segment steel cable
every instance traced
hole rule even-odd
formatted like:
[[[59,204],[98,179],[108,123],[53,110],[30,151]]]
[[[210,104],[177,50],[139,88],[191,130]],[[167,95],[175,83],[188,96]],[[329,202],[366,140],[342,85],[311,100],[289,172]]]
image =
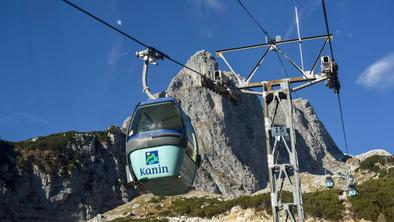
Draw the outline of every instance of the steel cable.
[[[346,133],[344,121],[343,114],[342,106],[339,92],[337,95],[339,108],[340,112],[340,116],[342,125],[343,136],[345,144],[346,152],[347,156],[349,154],[348,151],[348,146]]]
[[[71,2],[67,0],[61,0],[64,2],[88,16],[94,19],[102,24],[119,33],[126,37],[142,46],[143,46],[149,49],[153,49],[155,51],[161,54],[165,58],[184,68],[185,68],[201,76],[206,76],[201,73],[191,68],[172,58],[168,55],[154,48],[128,34],[96,16],[78,6]]]
[[[257,20],[246,7],[240,0],[237,0],[237,1],[239,4],[244,10],[248,15],[255,23],[265,35],[268,39],[268,40],[272,40],[271,39],[268,33],[264,27],[260,24],[259,23]]]
[[[346,133],[344,121],[342,105],[341,100],[339,93],[339,87],[338,90],[337,97],[339,109],[341,121],[343,136],[346,150],[346,154],[348,154],[348,146]],[[330,35],[329,27],[326,9],[325,2],[325,0],[322,0],[322,4],[324,17],[326,29],[327,34]],[[330,53],[332,58],[332,61],[335,61],[332,44],[331,42],[331,38],[329,36],[328,40],[330,49]]]

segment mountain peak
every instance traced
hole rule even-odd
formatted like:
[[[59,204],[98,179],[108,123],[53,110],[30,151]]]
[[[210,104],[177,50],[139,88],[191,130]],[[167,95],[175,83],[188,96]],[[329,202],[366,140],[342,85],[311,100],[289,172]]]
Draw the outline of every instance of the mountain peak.
[[[361,153],[361,154],[354,156],[357,158],[361,161],[362,161],[371,156],[377,155],[384,156],[392,156],[392,154],[387,151],[383,149],[373,149],[368,151],[364,153]]]

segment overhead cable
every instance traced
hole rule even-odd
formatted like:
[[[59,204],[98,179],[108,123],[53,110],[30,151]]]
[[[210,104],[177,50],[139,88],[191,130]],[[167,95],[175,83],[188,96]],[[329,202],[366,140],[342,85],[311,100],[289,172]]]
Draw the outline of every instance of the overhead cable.
[[[345,144],[346,152],[346,154],[350,154],[348,152],[348,147],[346,133],[344,121],[342,107],[340,96],[339,92],[337,95],[339,108],[340,112],[341,121],[342,125],[343,136]]]
[[[348,154],[348,146],[346,132],[344,121],[342,106],[341,99],[339,93],[339,87],[338,90],[337,97],[340,114],[342,129],[344,141],[346,150],[346,154]],[[327,35],[330,35],[329,27],[326,9],[325,2],[325,0],[322,0],[323,11]],[[332,61],[335,61],[332,44],[331,42],[331,38],[329,36],[328,40],[330,49],[330,53],[332,58]]]
[[[85,14],[94,19],[102,24],[119,33],[126,37],[142,46],[143,46],[149,49],[152,49],[159,53],[165,58],[184,68],[185,68],[197,74],[206,77],[203,74],[191,68],[172,58],[168,55],[163,52],[160,51],[139,40],[119,29],[110,24],[78,6],[71,2],[67,0],[63,0],[63,2],[67,3],[69,5]]]
[[[246,7],[240,0],[236,0],[239,4],[249,16],[255,23],[265,35],[269,41],[270,39],[271,41],[271,39],[268,33],[264,28],[251,13]]]
[[[329,27],[328,22],[327,14],[325,4],[325,0],[322,0],[323,11],[324,15],[325,22],[327,35],[330,35]],[[333,61],[335,61],[334,56],[331,40],[330,36],[328,39],[329,43],[330,50],[331,56]]]

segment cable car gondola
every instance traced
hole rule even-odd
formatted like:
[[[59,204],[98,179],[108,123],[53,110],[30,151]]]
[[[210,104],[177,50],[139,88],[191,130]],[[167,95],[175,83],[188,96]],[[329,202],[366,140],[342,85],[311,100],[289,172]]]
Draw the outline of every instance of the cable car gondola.
[[[334,181],[332,177],[331,176],[327,176],[329,177],[326,177],[326,182],[325,180],[326,187],[330,189],[334,187]]]
[[[353,184],[352,184],[348,186],[348,196],[350,197],[354,197],[358,195],[358,192],[355,185]]]
[[[165,98],[153,99],[139,104],[134,111],[128,130],[126,144],[127,165],[126,169],[128,181],[133,183],[145,190],[149,191],[158,196],[183,194],[188,192],[191,188],[193,184],[199,162],[197,139],[190,120],[182,110],[180,106],[173,97],[167,97]]]

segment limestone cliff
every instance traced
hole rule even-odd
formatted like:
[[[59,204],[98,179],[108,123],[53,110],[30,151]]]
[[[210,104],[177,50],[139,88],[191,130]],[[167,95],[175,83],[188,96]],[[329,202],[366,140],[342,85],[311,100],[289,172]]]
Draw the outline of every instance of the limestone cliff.
[[[18,143],[0,141],[0,221],[80,221],[94,216],[99,213],[106,211],[129,200],[137,194],[131,190],[125,188],[125,176],[124,167],[125,163],[124,148],[124,134],[118,129],[114,127],[107,131],[101,132],[82,133],[70,132],[57,134],[46,137],[35,138],[31,140]]]
[[[221,96],[201,86],[201,77],[187,69],[182,69],[168,87],[167,94],[178,99],[185,112],[189,115],[196,130],[202,158],[202,165],[198,172],[197,189],[206,190],[213,192],[217,192],[227,195],[237,195],[250,193],[265,187],[268,181],[266,158],[266,151],[264,141],[264,126],[262,108],[259,98],[253,95],[241,94],[240,103],[234,104]],[[298,99],[293,102],[295,111],[294,120],[296,135],[298,155],[301,171],[317,174],[324,174],[326,167],[329,172],[343,168],[344,163],[340,161],[344,156],[331,137],[307,100]],[[214,70],[218,69],[215,59],[206,51],[200,51],[188,60],[187,66],[199,71],[208,76],[213,75]],[[283,114],[279,112],[277,118],[283,120]]]
[[[178,99],[183,109],[191,119],[197,135],[202,159],[202,164],[199,169],[196,183],[197,189],[229,195],[239,195],[253,192],[265,186],[268,181],[264,143],[264,125],[262,115],[262,109],[259,101],[257,97],[248,95],[241,95],[241,103],[234,104],[221,96],[205,88],[201,87],[201,77],[184,68],[171,82],[166,93]],[[209,76],[217,69],[217,64],[214,58],[206,51],[200,51],[193,56],[187,63],[188,66]]]

